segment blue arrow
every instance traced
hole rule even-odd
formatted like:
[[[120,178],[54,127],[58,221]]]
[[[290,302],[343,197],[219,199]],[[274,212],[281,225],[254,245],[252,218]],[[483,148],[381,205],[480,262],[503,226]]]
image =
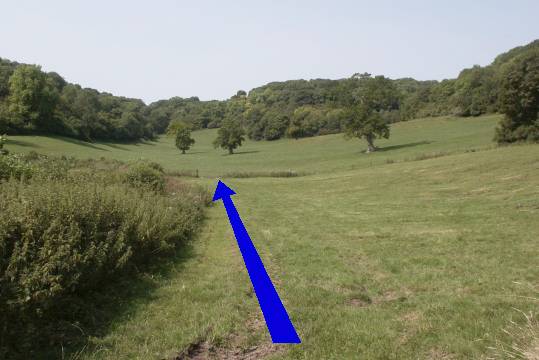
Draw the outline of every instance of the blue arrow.
[[[239,248],[244,260],[246,267],[272,339],[273,343],[302,343],[299,338],[285,308],[282,303],[266,271],[261,259],[244,226],[232,200],[231,196],[236,194],[233,190],[226,186],[223,182],[219,181],[213,197],[213,202],[222,199],[230,222],[237,240]]]

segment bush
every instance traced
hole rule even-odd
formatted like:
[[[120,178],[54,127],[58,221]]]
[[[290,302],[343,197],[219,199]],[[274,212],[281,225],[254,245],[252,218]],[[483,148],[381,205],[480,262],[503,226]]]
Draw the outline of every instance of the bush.
[[[7,180],[11,178],[18,180],[26,180],[32,177],[35,172],[35,168],[30,164],[24,160],[23,156],[13,154],[9,155],[0,156],[0,182]]]
[[[138,162],[129,168],[124,177],[126,183],[137,188],[147,188],[157,192],[163,192],[165,187],[165,179],[163,169],[159,164],[146,162]]]
[[[140,161],[128,167],[121,162],[105,160],[79,160],[64,157],[56,158],[33,153],[28,155],[14,155],[0,156],[0,332],[0,358],[35,358],[31,351],[55,344],[65,345],[80,334],[73,334],[74,324],[94,323],[98,305],[93,304],[95,294],[113,284],[112,280],[120,275],[135,273],[137,268],[160,256],[171,252],[189,238],[201,221],[204,207],[210,202],[209,194],[199,188],[182,182],[177,178],[169,177],[166,182],[162,167],[155,163]]]
[[[4,358],[6,354],[27,354],[32,347],[36,348],[35,338],[47,343],[55,336],[57,341],[65,331],[63,324],[76,323],[88,308],[89,292],[103,287],[119,274],[126,273],[156,257],[170,252],[188,239],[200,223],[207,196],[200,196],[201,192],[192,188],[183,187],[181,192],[174,196],[162,196],[117,184],[110,185],[77,181],[43,181],[26,184],[11,180],[1,185],[2,212],[0,219],[0,323],[9,325],[0,327],[0,358]]]

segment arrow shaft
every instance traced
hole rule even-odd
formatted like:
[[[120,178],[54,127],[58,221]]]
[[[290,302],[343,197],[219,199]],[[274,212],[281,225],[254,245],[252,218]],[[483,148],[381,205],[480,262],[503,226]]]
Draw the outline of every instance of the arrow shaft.
[[[271,280],[255,247],[251,240],[247,231],[230,197],[223,197],[223,202],[237,241],[255,292],[271,336],[274,343],[299,343],[301,342]]]

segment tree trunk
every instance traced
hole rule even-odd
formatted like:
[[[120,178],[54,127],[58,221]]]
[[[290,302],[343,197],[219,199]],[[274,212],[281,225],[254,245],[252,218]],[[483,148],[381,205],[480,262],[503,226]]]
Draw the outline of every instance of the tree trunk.
[[[185,154],[186,153],[185,150],[182,150],[182,154]]]
[[[229,148],[228,150],[230,155],[234,154],[233,153],[233,148]]]
[[[368,135],[366,135],[365,138],[367,142],[368,147],[366,153],[368,153],[376,151],[376,147],[374,145],[373,141],[374,139],[372,135],[370,134]]]

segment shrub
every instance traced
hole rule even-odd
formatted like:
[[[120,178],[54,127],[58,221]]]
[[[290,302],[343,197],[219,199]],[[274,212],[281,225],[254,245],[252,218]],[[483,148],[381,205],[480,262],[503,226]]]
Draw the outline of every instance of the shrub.
[[[4,145],[7,141],[7,137],[4,135],[0,135],[0,150],[2,150]]]
[[[165,180],[163,170],[161,166],[155,163],[139,162],[131,166],[125,174],[124,178],[126,183],[134,187],[141,188],[147,188],[157,192],[163,192],[165,187]]]
[[[199,190],[184,186],[176,196],[164,196],[116,184],[111,185],[67,180],[54,182],[45,180],[28,184],[10,180],[0,185],[0,197],[2,201],[2,211],[0,220],[0,323],[10,326],[0,326],[0,358],[7,353],[28,353],[28,349],[37,346],[33,341],[49,342],[54,335],[57,341],[65,331],[62,324],[77,323],[88,309],[89,293],[110,283],[113,278],[172,250],[186,241],[195,230],[202,219],[203,209],[207,196],[201,196]]]
[[[38,160],[44,156],[37,153],[36,151],[32,150],[31,151],[24,155],[23,156],[24,160],[27,161],[34,161]]]
[[[35,174],[35,169],[32,165],[25,161],[23,157],[19,155],[12,154],[10,155],[0,156],[0,182],[13,178],[19,180],[23,180],[31,178]]]

